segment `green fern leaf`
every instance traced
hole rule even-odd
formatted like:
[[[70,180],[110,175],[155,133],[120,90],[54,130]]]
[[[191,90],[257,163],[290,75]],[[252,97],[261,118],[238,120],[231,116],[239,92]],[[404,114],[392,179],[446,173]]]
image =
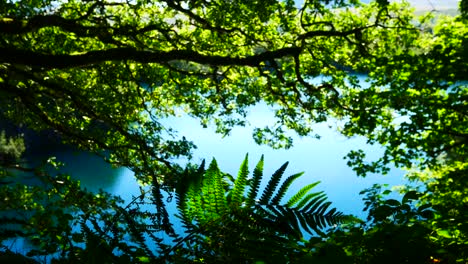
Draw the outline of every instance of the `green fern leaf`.
[[[224,175],[218,168],[217,173],[215,176],[214,181],[214,186],[213,184],[215,195],[216,209],[216,213],[220,215],[223,215],[227,210],[227,203],[225,193],[226,193],[225,188]]]
[[[283,206],[279,206],[281,211],[283,212],[285,219],[289,225],[290,225],[292,230],[292,234],[297,238],[303,237],[302,236],[300,229],[298,220],[296,215],[294,212],[294,210],[292,210],[289,208]]]
[[[218,173],[218,167],[217,163],[215,159],[213,159],[205,173],[204,178],[202,184],[202,196],[204,200],[204,208],[207,214],[212,218],[216,217],[216,191],[214,186],[215,184],[215,179]]]
[[[320,203],[327,199],[326,196],[327,195],[323,193],[319,195],[312,200],[305,206],[303,208],[301,211],[308,213],[313,212],[317,206],[318,207],[320,204]],[[312,207],[316,207],[312,209],[311,209]]]
[[[266,187],[262,195],[259,203],[262,204],[267,204],[270,200],[273,193],[278,185],[281,178],[283,174],[289,163],[290,162],[286,162],[273,174]]]
[[[327,199],[326,195],[322,195],[324,196],[319,199],[316,198],[311,201],[312,202],[310,203],[315,202],[310,208],[307,212],[307,213],[312,214],[317,214],[317,212],[320,206],[322,206],[327,200]]]
[[[313,234],[311,229],[310,226],[313,225],[311,226],[315,225],[315,222],[311,223],[306,220],[306,218],[303,213],[296,211],[296,216],[301,226],[307,233],[312,234]]]
[[[234,186],[232,192],[232,202],[236,204],[241,204],[245,188],[247,183],[248,169],[248,154],[246,154],[244,161],[243,161],[239,170],[237,178],[234,183]]]
[[[282,216],[284,214],[275,207],[277,206],[271,205],[267,205],[266,208],[267,209],[266,211],[268,215],[269,215],[271,219],[276,220]]]
[[[336,208],[332,208],[331,210],[327,212],[326,216],[329,216],[334,217],[338,215],[340,215],[340,213],[337,213],[337,209]]]
[[[185,204],[177,207],[185,211],[182,213],[190,217],[183,223],[194,240],[188,243],[193,245],[207,242],[202,239],[208,239],[213,243],[220,242],[226,252],[250,252],[244,246],[249,245],[267,244],[266,240],[279,250],[278,243],[281,239],[302,238],[303,231],[313,234],[323,235],[322,229],[329,225],[338,223],[344,219],[341,213],[337,212],[335,208],[330,209],[330,203],[323,192],[310,193],[311,189],[315,187],[319,182],[312,183],[302,188],[283,204],[279,205],[294,181],[304,173],[293,174],[280,184],[280,182],[288,163],[283,164],[271,177],[261,195],[260,200],[256,202],[263,174],[264,157],[262,157],[255,167],[252,178],[248,180],[248,154],[241,165],[236,179],[220,171],[214,158],[207,169],[203,174],[200,181],[192,182],[186,192]],[[227,236],[232,243],[223,244]],[[199,240],[195,239],[194,234],[199,234]],[[236,240],[240,234],[243,241]],[[184,198],[182,194],[177,199]],[[187,187],[181,186],[182,190]],[[241,203],[245,201],[245,206]]]
[[[176,215],[182,220],[183,224],[187,224],[193,219],[193,215],[191,215],[187,207],[190,204],[186,201],[194,198],[192,197],[187,197],[190,188],[194,188],[198,190],[200,187],[202,176],[204,172],[205,160],[203,160],[197,171],[193,172],[194,173],[189,172],[189,169],[186,169],[182,177],[178,182],[176,189],[176,205],[180,215]]]
[[[331,204],[331,202],[324,202],[316,211],[314,214],[316,214],[319,218],[320,227],[322,228],[328,225],[333,224],[333,217],[328,216],[324,213]]]
[[[319,195],[323,194],[323,192],[316,192],[314,193],[310,193],[308,194],[302,199],[300,201],[294,208],[298,210],[299,210],[305,206],[311,199]]]
[[[294,181],[295,180],[304,174],[304,172],[302,172],[290,176],[285,180],[279,189],[277,193],[273,199],[271,201],[272,204],[279,204],[279,203],[284,196],[290,186]]]
[[[223,173],[223,176],[227,178],[228,179],[230,184],[233,184],[235,181],[234,177],[230,174],[228,173]]]
[[[202,183],[198,184],[200,185],[192,185],[187,194],[188,208],[187,214],[194,220],[195,220],[201,223],[205,221],[205,208],[203,198],[201,194],[202,194]]]
[[[319,221],[318,216],[314,214],[304,214],[305,218],[306,216],[306,221],[310,228],[311,229],[317,234],[320,236],[325,236],[325,234],[319,229],[321,229]]]
[[[322,215],[326,215],[325,213],[328,208],[331,204],[331,202],[326,202],[323,204],[318,208],[316,213]]]
[[[292,207],[293,206],[301,200],[310,190],[320,183],[320,181],[318,181],[311,184],[309,184],[300,189],[295,195],[290,198],[286,204],[288,207]]]
[[[188,180],[188,188],[185,195],[185,204],[186,202],[185,210],[180,211],[182,215],[182,219],[185,219],[185,224],[190,225],[191,221],[204,222],[205,220],[204,213],[205,213],[202,196],[201,197],[203,182],[203,177],[205,173],[205,160],[203,160],[202,163],[198,169],[194,174],[188,175],[187,182]]]
[[[249,207],[255,204],[255,202],[263,174],[264,156],[262,155],[253,172],[253,177],[250,181],[249,185],[250,189],[249,189],[246,202],[246,206]]]

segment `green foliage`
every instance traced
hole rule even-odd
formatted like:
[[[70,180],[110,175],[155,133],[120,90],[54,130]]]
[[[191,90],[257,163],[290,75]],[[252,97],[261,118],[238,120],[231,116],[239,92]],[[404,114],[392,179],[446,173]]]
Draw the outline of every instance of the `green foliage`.
[[[47,256],[55,258],[53,263],[136,263],[142,259],[146,259],[151,262],[157,261],[156,251],[167,247],[156,234],[165,232],[169,233],[159,216],[160,212],[143,208],[151,203],[155,207],[156,202],[153,196],[147,197],[142,194],[124,207],[122,198],[101,191],[97,193],[91,193],[80,188],[80,184],[67,175],[51,176],[44,171],[38,169],[29,177],[34,177],[40,184],[32,185],[12,184],[1,186],[0,193],[3,200],[0,206],[0,243],[7,239],[23,238],[33,245],[33,249],[21,253],[32,257],[37,256]]]
[[[465,45],[468,28],[466,22],[456,17],[440,16],[433,26],[419,34],[415,34],[409,48],[386,58],[375,58],[375,65],[369,73],[370,88],[356,90],[353,94],[357,97],[353,104],[357,107],[363,106],[367,107],[367,114],[360,113],[351,118],[352,122],[346,123],[343,128],[344,133],[350,135],[360,134],[366,136],[369,142],[381,144],[386,147],[383,157],[376,161],[366,162],[364,153],[355,151],[349,154],[350,163],[361,176],[369,172],[387,172],[389,163],[404,167],[419,166],[420,169],[428,168],[436,170],[441,157],[446,157],[445,162],[467,159],[466,145],[468,133],[467,129],[466,102],[468,89],[466,83],[466,67],[463,66],[468,58]]]
[[[412,23],[408,7],[384,1],[364,5],[354,1],[306,1],[299,10],[292,1],[175,1],[171,0],[123,2],[77,0],[73,1],[7,1],[0,10],[0,63],[1,111],[7,119],[35,130],[47,129],[58,132],[64,141],[93,152],[109,151],[111,163],[131,168],[139,179],[148,184],[157,175],[178,175],[182,169],[173,161],[181,156],[189,158],[194,145],[178,135],[160,120],[181,111],[199,119],[204,126],[214,124],[220,134],[228,134],[232,127],[246,124],[246,116],[250,107],[261,102],[275,106],[276,122],[270,126],[255,128],[254,138],[259,143],[279,147],[290,147],[293,143],[287,132],[292,129],[302,136],[313,134],[313,124],[323,122],[333,116],[350,118],[351,124],[360,119],[366,127],[382,114],[365,108],[379,109],[381,100],[369,97],[355,105],[354,99],[366,97],[369,91],[350,84],[349,70],[367,72],[374,68],[382,57],[386,59],[411,49],[418,30]],[[177,183],[177,178],[159,179],[164,190],[171,190]],[[325,77],[320,83],[313,79],[319,76]]]
[[[319,244],[314,258],[327,262],[335,256],[330,255],[329,251],[346,256],[346,263],[462,263],[467,262],[464,224],[466,219],[454,219],[452,214],[450,219],[446,212],[451,211],[454,205],[460,206],[460,203],[454,203],[445,208],[437,205],[437,201],[445,201],[449,200],[432,193],[432,190],[417,191],[413,189],[404,189],[402,199],[388,198],[393,192],[387,189],[382,189],[382,185],[375,185],[361,192],[361,194],[365,194],[365,208],[369,213],[367,221],[360,224],[345,224],[330,232],[325,243]]]
[[[260,202],[259,197],[264,197],[266,190],[253,196],[253,204],[246,206],[249,196],[262,180],[263,157],[257,165],[253,178],[248,178],[247,155],[235,179],[220,171],[214,159],[205,171],[203,162],[199,168],[187,167],[184,178],[177,187],[176,198],[178,213],[183,225],[183,230],[177,234],[160,220],[162,211],[157,210],[157,193],[151,192],[152,185],[142,189],[142,194],[123,207],[121,199],[103,192],[90,193],[81,189],[79,184],[67,175],[50,176],[42,169],[31,170],[41,185],[5,185],[0,188],[0,192],[5,201],[0,208],[2,213],[11,212],[15,215],[0,217],[0,240],[21,237],[28,239],[35,247],[26,254],[30,256],[44,256],[54,254],[56,263],[118,263],[167,261],[181,263],[203,260],[210,263],[220,261],[266,261],[276,263],[288,261],[301,261],[310,255],[310,249],[302,235],[303,230],[313,234],[322,234],[321,230],[327,226],[343,222],[348,218],[334,209],[328,210],[329,204],[322,193],[309,193],[310,189],[318,183],[308,185],[287,201],[277,197],[284,196],[292,182],[303,174],[296,174],[289,177],[280,186],[279,181],[270,188],[265,203]],[[159,234],[169,234],[174,240],[173,244],[163,240]],[[281,180],[285,166],[274,174]],[[318,196],[324,198],[313,201],[309,196]],[[239,197],[234,199],[239,191]]]
[[[425,223],[434,217],[432,206],[428,204],[416,204],[422,194],[415,191],[408,191],[401,200],[385,198],[392,192],[388,190],[382,190],[382,186],[377,184],[361,192],[366,195],[364,201],[369,214],[367,222],[363,222],[359,225],[343,225],[338,229],[330,232],[326,244],[320,245],[317,251],[316,258],[326,261],[334,256],[327,253],[331,249],[347,257],[345,263],[430,263],[434,260],[441,260],[441,255],[437,244],[429,238],[433,230]]]
[[[35,130],[47,130],[59,134],[62,140],[81,149],[99,154],[106,153],[106,160],[118,166],[128,167],[143,184],[153,184],[158,210],[164,210],[163,193],[175,188],[183,171],[177,160],[181,157],[190,158],[194,144],[160,121],[181,111],[200,120],[201,125],[215,125],[218,132],[226,135],[233,127],[246,124],[246,117],[251,106],[261,102],[276,106],[276,123],[270,127],[255,129],[256,142],[278,147],[289,147],[294,142],[286,133],[289,128],[304,136],[313,132],[312,124],[326,121],[329,116],[348,113],[348,102],[354,95],[346,95],[350,88],[345,85],[347,72],[337,65],[354,68],[359,60],[380,55],[383,48],[374,41],[376,33],[391,32],[385,36],[387,43],[415,31],[406,12],[395,5],[384,6],[392,15],[380,11],[382,7],[376,4],[360,5],[355,1],[306,1],[301,9],[295,8],[292,1],[210,1],[175,1],[171,0],[120,2],[78,0],[74,1],[8,1],[0,7],[0,111],[5,118],[20,126]],[[332,78],[316,85],[313,78],[321,75]],[[160,213],[161,221],[168,223],[167,213]],[[384,49],[392,54],[396,51],[393,45]]]
[[[84,192],[67,176],[43,178],[44,186],[1,184],[2,209],[24,211],[27,219],[3,218],[3,223],[24,225],[27,234],[2,231],[2,239],[17,235],[33,237],[40,249],[37,254],[61,252],[65,259],[84,262],[151,262],[157,258],[147,247],[147,236],[161,249],[162,255],[175,261],[236,261],[235,256],[256,261],[263,258],[248,249],[258,247],[260,237],[262,248],[272,248],[268,256],[280,262],[292,261],[297,252],[316,250],[315,261],[325,261],[331,253],[334,258],[328,262],[383,263],[423,263],[438,260],[449,262],[466,261],[466,172],[468,128],[467,106],[468,90],[466,83],[468,50],[467,0],[460,1],[460,17],[439,17],[436,22],[425,16],[417,23],[409,4],[380,0],[361,5],[356,1],[305,1],[299,9],[292,1],[216,1],[116,1],[87,0],[61,1],[6,1],[0,5],[0,114],[6,119],[29,129],[55,131],[64,142],[101,155],[105,152],[107,162],[130,168],[139,180],[150,187],[128,207],[122,208],[115,197],[104,194],[95,195]],[[378,185],[367,191],[366,205],[369,212],[369,226],[347,226],[330,235],[329,241],[315,240],[300,244],[301,230],[318,233],[341,216],[330,208],[323,193],[309,193],[316,183],[303,187],[285,203],[281,200],[299,174],[292,175],[280,184],[286,163],[271,177],[265,189],[260,192],[263,167],[263,157],[249,180],[247,158],[236,179],[221,172],[214,161],[205,172],[204,167],[183,169],[176,161],[181,157],[190,157],[194,144],[160,121],[181,111],[200,120],[201,125],[216,125],[217,132],[227,135],[233,127],[245,125],[249,108],[260,102],[273,106],[276,122],[267,127],[253,128],[256,143],[286,148],[293,145],[288,129],[302,136],[314,135],[314,124],[334,119],[340,132],[347,136],[364,135],[370,144],[381,144],[384,149],[382,158],[367,162],[364,151],[354,150],[348,154],[349,163],[359,175],[389,172],[389,166],[415,168],[418,172],[411,175],[425,190],[408,191],[402,200],[384,199]],[[163,199],[174,189],[178,190],[177,203],[183,222],[192,232],[172,249],[152,235],[155,229],[175,237]],[[16,166],[24,147],[20,140],[9,139],[0,133],[0,165],[3,172]],[[360,84],[355,73],[366,73],[369,85]],[[155,212],[141,211],[144,202],[155,205]],[[132,237],[132,245],[121,243],[125,234]],[[77,233],[70,229],[70,221],[82,229]],[[122,258],[117,257],[110,249],[122,250]],[[86,244],[83,249],[69,241]],[[246,239],[239,241],[233,238],[233,234]],[[103,245],[102,254],[94,250]],[[110,228],[103,231],[101,223]]]
[[[7,164],[18,160],[24,152],[25,150],[24,140],[20,137],[13,137],[7,138],[5,132],[6,131],[1,131],[0,134],[0,165],[4,166],[11,165],[13,164]]]
[[[334,209],[328,210],[330,204],[321,193],[308,193],[318,182],[308,185],[300,190],[286,202],[282,203],[282,197],[288,190],[293,181],[303,174],[301,173],[290,176],[279,186],[280,181],[288,163],[281,166],[272,176],[263,192],[259,194],[255,194],[262,177],[263,156],[256,167],[253,178],[247,180],[248,168],[248,156],[246,156],[239,170],[238,176],[230,187],[227,176],[220,171],[214,158],[205,172],[202,167],[195,173],[187,176],[202,180],[192,181],[188,188],[182,185],[177,191],[177,197],[179,214],[188,235],[178,240],[179,244],[197,250],[186,257],[190,258],[202,258],[208,262],[223,261],[253,261],[282,262],[303,257],[307,250],[302,244],[303,240],[302,229],[312,234],[322,234],[321,229],[343,221],[348,218]],[[310,200],[314,196],[318,196],[323,199]]]
[[[441,166],[438,170],[414,171],[410,174],[411,179],[421,181],[425,188],[424,195],[419,199],[423,202],[431,204],[433,209],[433,216],[427,224],[431,226],[432,233],[430,237],[432,241],[440,246],[440,251],[445,257],[451,261],[464,262],[468,261],[468,247],[466,242],[468,238],[468,232],[467,197],[468,191],[466,183],[467,171],[467,164],[463,162],[458,162],[449,166]]]

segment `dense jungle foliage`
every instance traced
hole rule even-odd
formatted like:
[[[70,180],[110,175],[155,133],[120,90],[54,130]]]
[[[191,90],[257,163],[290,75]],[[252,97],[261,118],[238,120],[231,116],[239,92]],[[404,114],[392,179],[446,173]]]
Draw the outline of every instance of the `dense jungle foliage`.
[[[53,263],[334,263],[468,263],[468,104],[467,70],[468,46],[468,0],[459,1],[459,16],[442,16],[432,12],[416,17],[409,3],[379,0],[365,4],[355,0],[305,0],[299,7],[293,0],[192,0],[124,1],[102,0],[4,0],[0,5],[0,119],[21,131],[41,131],[59,138],[61,142],[98,155],[111,164],[131,168],[141,185],[141,195],[129,203],[112,194],[86,192],[69,174],[50,175],[50,167],[59,167],[52,157],[44,165],[31,168],[22,164],[22,155],[29,150],[22,134],[0,133],[0,241],[23,236],[36,246],[27,256],[46,256]],[[301,136],[315,136],[314,125],[331,120],[337,121],[339,132],[348,137],[365,136],[369,144],[383,145],[384,153],[378,160],[368,161],[363,150],[354,150],[347,155],[348,163],[360,177],[370,173],[387,173],[391,165],[409,170],[407,176],[414,184],[401,189],[402,199],[389,199],[392,189],[377,185],[363,191],[368,219],[358,219],[341,213],[330,205],[323,193],[310,191],[317,183],[306,185],[288,200],[283,202],[283,195],[300,173],[281,180],[287,164],[280,167],[263,191],[258,188],[262,177],[263,157],[249,176],[247,158],[235,177],[220,171],[215,160],[208,165],[176,163],[180,157],[190,157],[196,145],[160,121],[181,111],[198,119],[203,126],[215,126],[219,134],[228,135],[233,127],[245,125],[249,109],[260,102],[275,109],[275,124],[255,128],[252,134],[256,142],[276,148],[290,148],[294,142],[287,132],[294,132]],[[25,184],[14,179],[18,172],[30,174],[39,184]],[[178,219],[167,213],[167,200],[173,197],[177,200]],[[360,84],[356,74],[366,74],[368,85]],[[178,234],[173,227],[180,222],[186,232]],[[160,239],[160,232],[170,237],[170,242]],[[13,254],[5,249],[2,258]]]

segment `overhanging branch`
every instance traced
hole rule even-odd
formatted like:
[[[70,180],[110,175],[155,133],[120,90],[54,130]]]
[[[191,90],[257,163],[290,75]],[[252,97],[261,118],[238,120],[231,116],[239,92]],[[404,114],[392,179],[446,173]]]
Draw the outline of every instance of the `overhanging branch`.
[[[158,51],[148,51],[138,50],[134,48],[114,48],[105,50],[91,51],[83,54],[73,55],[60,55],[44,54],[37,52],[27,50],[11,48],[0,48],[0,63],[5,63],[16,64],[49,69],[60,69],[89,66],[108,61],[133,61],[143,63],[166,63],[170,61],[184,60],[202,64],[217,66],[237,65],[242,66],[258,66],[261,62],[291,56],[295,56],[301,52],[301,48],[297,47],[289,47],[250,56],[242,57],[234,57],[214,55],[204,55],[194,51],[186,50]]]

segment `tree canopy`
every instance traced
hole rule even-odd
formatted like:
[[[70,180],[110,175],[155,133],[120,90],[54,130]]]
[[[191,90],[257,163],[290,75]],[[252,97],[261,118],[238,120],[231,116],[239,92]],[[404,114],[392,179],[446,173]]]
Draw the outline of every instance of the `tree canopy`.
[[[385,109],[369,98],[377,92],[375,87],[359,90],[349,72],[373,72],[380,57],[384,59],[411,49],[420,29],[411,24],[411,12],[402,6],[371,4],[355,8],[355,1],[310,1],[298,10],[292,1],[281,2],[273,1],[262,2],[236,1],[230,4],[214,1],[166,1],[156,2],[138,1],[127,3],[100,1],[73,1],[61,2],[39,1],[27,4],[20,1],[4,3],[0,31],[3,37],[1,46],[3,115],[37,129],[54,129],[72,143],[91,150],[111,149],[113,153],[112,161],[132,167],[163,165],[170,168],[170,158],[189,154],[191,144],[178,138],[171,139],[172,131],[159,122],[160,118],[172,115],[178,110],[182,110],[200,119],[203,124],[214,123],[220,133],[228,133],[233,126],[244,124],[248,107],[261,101],[277,106],[277,124],[271,127],[256,129],[254,136],[258,143],[269,143],[276,147],[290,147],[291,139],[282,135],[286,127],[292,129],[301,135],[309,135],[313,129],[311,124],[324,121],[332,115],[362,120],[371,132],[377,124],[372,125]],[[324,81],[315,85],[313,79],[320,76],[329,77]]]
[[[455,203],[457,195],[442,199],[437,193],[448,195],[450,189],[442,180],[453,177],[459,192],[466,193],[465,185],[460,179],[466,169],[468,132],[467,46],[468,32],[465,1],[460,2],[461,15],[454,17],[439,16],[434,24],[432,13],[416,18],[409,4],[386,1],[372,1],[367,5],[355,0],[310,0],[297,7],[294,1],[204,0],[118,1],[96,0],[53,1],[49,0],[13,1],[8,0],[0,4],[0,116],[18,125],[39,131],[46,130],[59,135],[63,142],[100,155],[113,165],[129,167],[140,181],[154,187],[154,202],[159,211],[165,212],[162,191],[173,192],[183,175],[183,168],[175,161],[179,157],[190,157],[194,145],[161,121],[165,118],[183,112],[200,120],[202,126],[215,125],[218,132],[227,135],[233,127],[245,125],[246,117],[251,106],[264,102],[275,110],[275,125],[254,128],[253,136],[257,143],[279,148],[289,148],[293,143],[287,132],[291,130],[301,136],[314,135],[314,124],[336,119],[338,130],[346,136],[363,135],[372,144],[380,144],[386,149],[379,160],[367,162],[363,150],[354,150],[347,155],[348,163],[361,176],[371,173],[387,173],[389,165],[417,169],[412,178],[428,184],[421,201],[439,205],[440,216],[434,220],[443,232],[452,213],[442,210],[444,205],[453,203],[460,223],[464,221],[463,206]],[[367,84],[359,83],[357,75],[366,75]],[[162,217],[166,223],[169,217],[163,213]],[[464,230],[459,237],[467,238]],[[380,227],[378,220],[373,227]]]

